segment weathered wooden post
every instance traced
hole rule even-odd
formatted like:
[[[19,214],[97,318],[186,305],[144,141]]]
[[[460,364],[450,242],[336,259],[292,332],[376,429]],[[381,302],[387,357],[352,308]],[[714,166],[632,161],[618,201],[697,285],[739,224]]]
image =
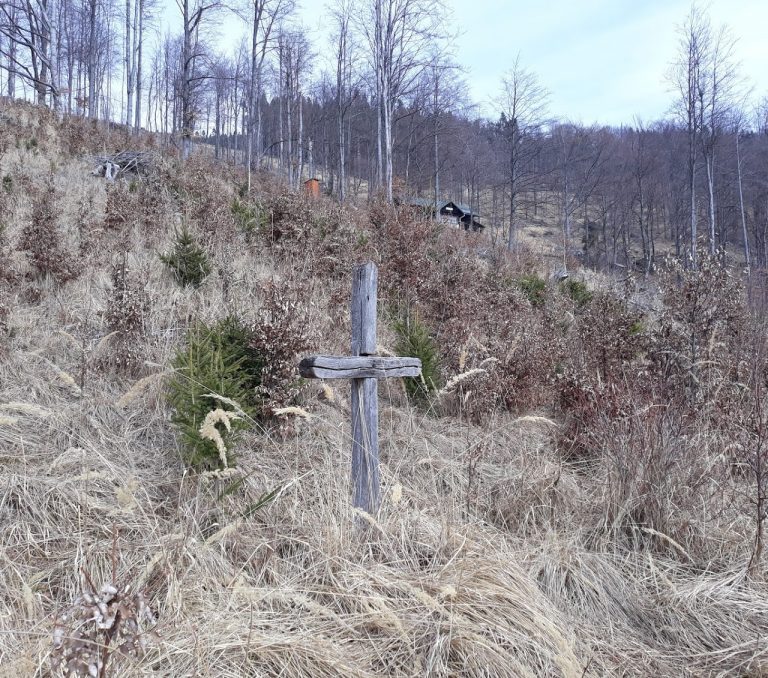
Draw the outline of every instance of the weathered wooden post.
[[[377,290],[377,268],[371,261],[354,269],[351,308],[352,334],[351,357],[313,356],[301,360],[299,371],[304,378],[337,379],[351,378],[352,472],[353,506],[375,516],[380,505],[380,479],[379,464],[377,379],[392,377],[417,377],[421,372],[421,360],[414,358],[386,358],[376,356]]]

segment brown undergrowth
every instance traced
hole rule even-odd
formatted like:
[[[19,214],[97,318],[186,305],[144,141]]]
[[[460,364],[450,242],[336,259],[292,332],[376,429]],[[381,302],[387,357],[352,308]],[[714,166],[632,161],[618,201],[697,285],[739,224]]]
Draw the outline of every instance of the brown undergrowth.
[[[380,205],[343,207],[290,194],[273,178],[245,194],[238,170],[228,169],[206,184],[204,153],[183,169],[170,158],[157,182],[117,188],[136,218],[109,221],[118,206],[76,155],[75,132],[22,105],[9,128],[21,140],[37,134],[36,152],[13,143],[0,162],[0,173],[35,190],[14,192],[0,254],[6,262],[0,287],[5,329],[0,328],[0,559],[0,675],[48,675],[74,656],[87,669],[109,632],[109,675],[466,676],[759,676],[767,673],[768,596],[761,536],[766,504],[765,370],[762,326],[746,305],[738,276],[706,258],[696,273],[670,265],[650,305],[630,285],[623,291],[590,282],[589,288],[555,283],[532,254],[505,255],[485,241]],[[350,432],[348,386],[296,382],[290,368],[305,350],[347,352],[349,280],[352,264],[368,257],[380,264],[380,350],[386,354],[402,340],[395,327],[405,311],[419,321],[422,345],[437,355],[435,388],[409,391],[397,380],[380,385],[383,506],[377,517],[357,516],[349,507]],[[197,323],[212,326],[236,314],[259,354],[273,356],[260,389],[265,415],[238,432],[233,466],[205,472],[188,467],[166,397],[174,356]],[[204,244],[215,270],[197,286],[179,286],[157,255],[168,250],[181,222]],[[54,196],[46,212],[75,275],[41,275],[42,262],[22,235],[43,222],[34,197]],[[86,234],[99,246],[85,262],[77,241]],[[112,612],[121,604],[132,623],[115,627]],[[250,233],[238,229],[238,218],[256,214]]]

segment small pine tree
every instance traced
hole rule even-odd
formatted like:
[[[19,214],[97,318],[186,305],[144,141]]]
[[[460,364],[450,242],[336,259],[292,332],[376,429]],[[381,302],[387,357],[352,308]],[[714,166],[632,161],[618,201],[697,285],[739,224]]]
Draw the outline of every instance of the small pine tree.
[[[258,382],[258,374],[253,371],[259,368],[247,349],[248,329],[235,318],[228,318],[211,327],[200,324],[188,332],[185,344],[177,353],[172,363],[175,374],[168,386],[167,400],[174,410],[172,421],[180,432],[183,442],[183,458],[188,465],[197,470],[208,470],[224,468],[235,462],[232,447],[238,431],[246,428],[253,415],[252,404],[255,398],[253,383]]]
[[[171,271],[176,281],[182,286],[188,286],[199,287],[211,271],[211,263],[206,251],[195,239],[185,225],[181,231],[177,231],[173,251],[168,254],[161,254],[160,259]]]
[[[573,302],[577,309],[582,309],[591,301],[594,295],[589,290],[584,282],[573,280],[569,278],[560,283],[560,287],[564,294],[568,296]]]
[[[236,223],[245,236],[246,240],[250,240],[253,236],[265,227],[267,222],[266,213],[257,205],[252,205],[235,197],[232,204],[231,211]]]
[[[518,284],[523,293],[525,294],[532,306],[537,307],[543,306],[546,300],[546,296],[547,286],[545,281],[535,274],[528,274],[519,279]]]
[[[405,378],[406,393],[412,401],[422,405],[428,403],[430,395],[438,389],[440,377],[440,359],[437,346],[426,325],[425,326],[414,312],[406,311],[401,319],[393,325],[398,337],[396,352],[400,355],[419,358],[422,363],[422,377]]]

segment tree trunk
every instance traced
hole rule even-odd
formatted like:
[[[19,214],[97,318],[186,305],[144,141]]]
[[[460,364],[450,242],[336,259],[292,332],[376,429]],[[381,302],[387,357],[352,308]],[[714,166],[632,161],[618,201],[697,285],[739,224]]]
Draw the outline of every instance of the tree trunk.
[[[191,70],[193,58],[192,49],[192,27],[190,23],[189,8],[189,0],[183,0],[183,11],[184,27],[182,55],[181,102],[182,159],[187,160],[191,152],[192,136],[194,123],[191,96]]]
[[[706,160],[707,177],[709,206],[709,234],[710,254],[714,256],[716,248],[716,220],[715,207],[714,184],[714,150],[711,150],[709,156]]]
[[[296,188],[298,189],[300,186],[303,173],[304,162],[303,147],[303,96],[299,90],[297,94],[298,112],[299,119],[298,122],[297,157]],[[298,72],[297,74],[297,89],[298,87]]]
[[[125,42],[124,46],[125,52],[124,64],[126,83],[126,101],[125,124],[130,127],[133,120],[133,55],[132,36],[131,13],[131,0],[126,0],[125,11]]]
[[[434,80],[434,98],[433,103],[434,107],[433,111],[434,115],[433,132],[434,176],[434,194],[435,216],[439,199],[440,191],[439,141],[438,139],[439,125],[438,105],[439,103],[439,79],[435,73]]]
[[[135,117],[134,126],[137,134],[141,126],[142,104],[142,71],[143,51],[144,9],[144,0],[136,0],[137,4],[137,26],[134,27],[137,47],[136,57],[135,80]]]
[[[740,147],[740,131],[738,128],[735,134],[736,140],[737,174],[740,212],[742,227],[742,234],[744,246],[745,264],[749,272],[751,266],[750,255],[749,236],[747,228],[746,215],[743,193],[742,166]]]
[[[8,53],[9,57],[8,61],[9,65],[7,84],[7,91],[8,95],[11,100],[15,99],[16,95],[15,78],[15,69],[10,66],[14,63],[17,57],[17,46],[15,40],[10,40],[8,47]],[[11,8],[10,19],[11,31],[17,31],[16,20],[16,9],[15,6]]]
[[[392,127],[392,103],[389,97],[389,88],[387,84],[385,88],[384,113],[384,122],[385,162],[385,177],[386,199],[390,205],[393,201],[393,186]]]

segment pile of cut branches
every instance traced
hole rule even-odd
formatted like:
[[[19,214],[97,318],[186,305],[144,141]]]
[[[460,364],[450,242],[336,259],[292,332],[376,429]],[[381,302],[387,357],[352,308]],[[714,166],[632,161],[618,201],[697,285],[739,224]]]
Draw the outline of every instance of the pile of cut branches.
[[[102,176],[111,181],[125,175],[145,176],[149,175],[157,163],[157,157],[153,152],[124,150],[111,155],[96,156],[94,159],[97,164],[92,173],[95,176]]]

